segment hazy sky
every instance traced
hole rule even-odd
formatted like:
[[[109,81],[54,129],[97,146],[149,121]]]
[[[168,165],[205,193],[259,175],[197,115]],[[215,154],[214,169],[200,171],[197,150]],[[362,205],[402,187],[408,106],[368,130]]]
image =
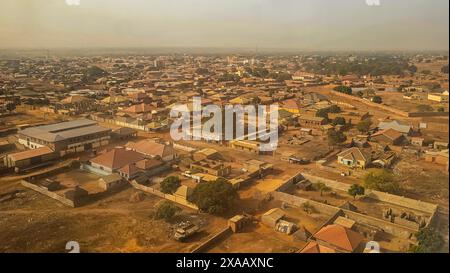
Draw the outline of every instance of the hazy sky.
[[[368,6],[365,0],[80,0],[81,6],[68,6],[65,0],[0,0],[0,48],[15,48],[82,47],[221,47],[258,48],[306,50],[449,50],[449,0],[380,0],[381,6]]]

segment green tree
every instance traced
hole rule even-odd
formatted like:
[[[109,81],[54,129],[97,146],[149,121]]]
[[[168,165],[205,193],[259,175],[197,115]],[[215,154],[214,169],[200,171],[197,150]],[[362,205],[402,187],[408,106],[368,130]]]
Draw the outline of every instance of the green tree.
[[[340,107],[336,105],[333,105],[329,107],[328,110],[329,113],[338,113],[342,112],[341,108]]]
[[[382,98],[379,96],[375,96],[372,98],[372,102],[379,104],[383,103],[382,102]]]
[[[371,189],[384,192],[391,193],[397,193],[400,188],[398,183],[395,179],[394,175],[390,172],[384,169],[380,169],[376,170],[372,170],[364,176],[363,181],[365,188]]]
[[[16,105],[17,104],[10,102],[6,104],[6,108],[10,113],[16,109]]]
[[[155,214],[155,219],[163,219],[168,220],[172,218],[177,212],[181,210],[179,207],[175,206],[172,202],[165,200],[161,201],[163,202],[158,203],[157,208]]]
[[[340,131],[330,130],[327,135],[328,137],[329,144],[332,146],[334,146],[338,144],[340,144],[346,141],[347,139],[347,137]]]
[[[438,107],[437,110],[437,112],[445,112],[445,108],[443,107]]]
[[[334,89],[335,91],[350,95],[352,94],[352,88],[345,86],[336,86]]]
[[[362,133],[367,133],[369,131],[372,124],[372,121],[368,119],[367,119],[359,122],[356,126],[358,131]]]
[[[446,65],[442,67],[441,70],[442,73],[447,74],[449,73],[449,65]]]
[[[167,177],[162,181],[160,185],[161,189],[162,192],[166,194],[173,194],[181,185],[181,183],[179,177],[175,176],[171,176]]]
[[[365,189],[364,187],[357,184],[354,184],[349,188],[348,193],[349,195],[353,196],[354,200],[358,195],[364,195],[365,193]]]
[[[320,182],[316,182],[318,183],[314,183],[312,186],[314,190],[319,191],[321,196],[322,196],[324,192],[330,192],[331,190],[332,189],[324,184],[325,183]]]
[[[332,122],[333,125],[345,125],[346,123],[346,122],[345,118],[341,117],[336,117]]]
[[[418,245],[415,245],[410,248],[410,252],[417,253],[435,253],[440,251],[443,246],[445,242],[443,238],[438,232],[438,231],[432,228],[428,227],[422,229],[414,235],[417,237]]]
[[[195,204],[202,211],[212,214],[217,214],[222,213],[228,209],[231,205],[234,200],[238,199],[238,195],[236,191],[230,183],[224,179],[220,178],[213,182],[201,182],[197,184],[188,200]]]
[[[327,120],[327,122],[329,118],[328,115],[328,109],[324,108],[320,109],[316,112],[316,117],[321,117]]]

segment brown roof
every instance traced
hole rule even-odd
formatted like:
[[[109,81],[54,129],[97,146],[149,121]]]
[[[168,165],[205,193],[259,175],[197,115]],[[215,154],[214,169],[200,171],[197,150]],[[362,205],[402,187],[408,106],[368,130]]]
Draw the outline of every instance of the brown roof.
[[[53,150],[48,147],[45,146],[43,147],[31,150],[29,150],[8,155],[11,159],[15,161],[19,161],[44,155],[50,154],[54,152]]]
[[[338,156],[348,159],[355,160],[368,161],[370,157],[358,148],[356,147],[352,147],[338,154]]]
[[[301,251],[300,253],[312,253],[310,254],[317,253],[336,253],[336,250],[333,249],[328,247],[324,246],[321,245],[316,242],[309,242]]]
[[[335,224],[324,227],[320,230],[314,235],[315,238],[328,243],[341,249],[352,252],[357,248],[359,244],[363,241],[364,237],[360,234],[354,231],[339,225]]]
[[[136,164],[136,167],[143,170],[148,170],[159,166],[163,163],[157,160],[151,159],[145,159],[140,161],[139,160]]]
[[[150,139],[146,139],[138,142],[130,142],[126,144],[126,147],[142,154],[149,156],[158,156],[163,157],[173,152],[172,146],[161,143],[156,142],[155,140]]]
[[[392,140],[395,140],[403,136],[403,134],[391,128],[385,130],[383,130],[376,133],[371,136],[374,137],[383,135]]]
[[[296,100],[294,99],[289,99],[281,102],[282,104],[282,108],[295,109],[299,110],[299,106]]]
[[[145,158],[141,154],[134,151],[127,150],[123,148],[115,148],[115,149],[100,155],[92,159],[91,158],[91,162],[113,169],[113,170],[121,168],[125,165],[135,163]]]
[[[132,176],[140,171],[140,169],[134,164],[128,164],[117,170],[121,173],[128,174],[126,175]]]
[[[143,104],[139,104],[131,106],[125,109],[124,112],[135,113],[146,113],[150,112],[155,109],[153,106],[147,104],[141,103]]]

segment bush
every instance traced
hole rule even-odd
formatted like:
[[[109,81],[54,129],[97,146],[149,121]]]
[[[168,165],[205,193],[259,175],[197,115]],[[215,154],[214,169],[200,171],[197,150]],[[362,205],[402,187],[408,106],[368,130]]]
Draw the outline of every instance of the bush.
[[[334,88],[335,91],[346,94],[351,95],[352,93],[352,88],[345,86],[338,86]]]
[[[352,195],[354,199],[359,195],[364,195],[365,193],[365,188],[357,184],[354,184],[349,188],[348,193],[351,197]]]
[[[325,183],[320,182],[316,182],[318,183],[314,183],[312,186],[314,190],[319,191],[321,196],[323,195],[323,192],[330,192],[331,190],[332,189],[324,184]]]
[[[372,121],[370,120],[363,120],[359,122],[356,127],[358,128],[356,129],[362,133],[367,133],[369,131],[372,124]]]
[[[181,210],[180,208],[176,206],[172,203],[168,201],[165,200],[159,203],[158,202],[157,209],[155,215],[155,219],[163,219],[168,220],[172,218],[177,212]]]
[[[168,177],[167,177],[162,181],[160,185],[161,189],[162,192],[166,194],[173,194],[181,185],[180,179],[176,176],[170,176]]]
[[[394,175],[390,172],[384,169],[379,169],[381,170],[374,170],[365,175],[363,179],[364,185],[366,188],[384,192],[391,193],[397,193],[400,189],[399,185],[395,179]]]
[[[332,146],[343,143],[344,142],[348,139],[347,138],[341,131],[330,130],[328,133],[328,140],[330,145]]]
[[[217,214],[222,213],[231,206],[232,202],[238,198],[238,195],[236,191],[230,183],[224,179],[218,179],[213,182],[200,182],[194,189],[190,197],[189,196],[189,201],[193,203],[202,211],[207,212],[211,214]]]
[[[345,118],[341,117],[336,117],[332,122],[333,125],[345,125],[346,123],[346,122]]]
[[[329,113],[338,113],[342,112],[341,108],[340,107],[336,105],[333,105],[329,107],[328,110]]]
[[[418,245],[410,247],[410,252],[417,253],[428,253],[439,252],[445,243],[443,237],[435,230],[431,228],[424,228],[415,234],[416,237],[418,241]]]

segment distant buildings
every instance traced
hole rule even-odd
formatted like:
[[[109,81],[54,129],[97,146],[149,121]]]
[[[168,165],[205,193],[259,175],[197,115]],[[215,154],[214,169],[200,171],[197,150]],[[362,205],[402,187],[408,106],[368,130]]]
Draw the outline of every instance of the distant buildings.
[[[428,100],[436,102],[449,102],[449,92],[447,91],[445,91],[441,93],[432,93],[428,94]]]

